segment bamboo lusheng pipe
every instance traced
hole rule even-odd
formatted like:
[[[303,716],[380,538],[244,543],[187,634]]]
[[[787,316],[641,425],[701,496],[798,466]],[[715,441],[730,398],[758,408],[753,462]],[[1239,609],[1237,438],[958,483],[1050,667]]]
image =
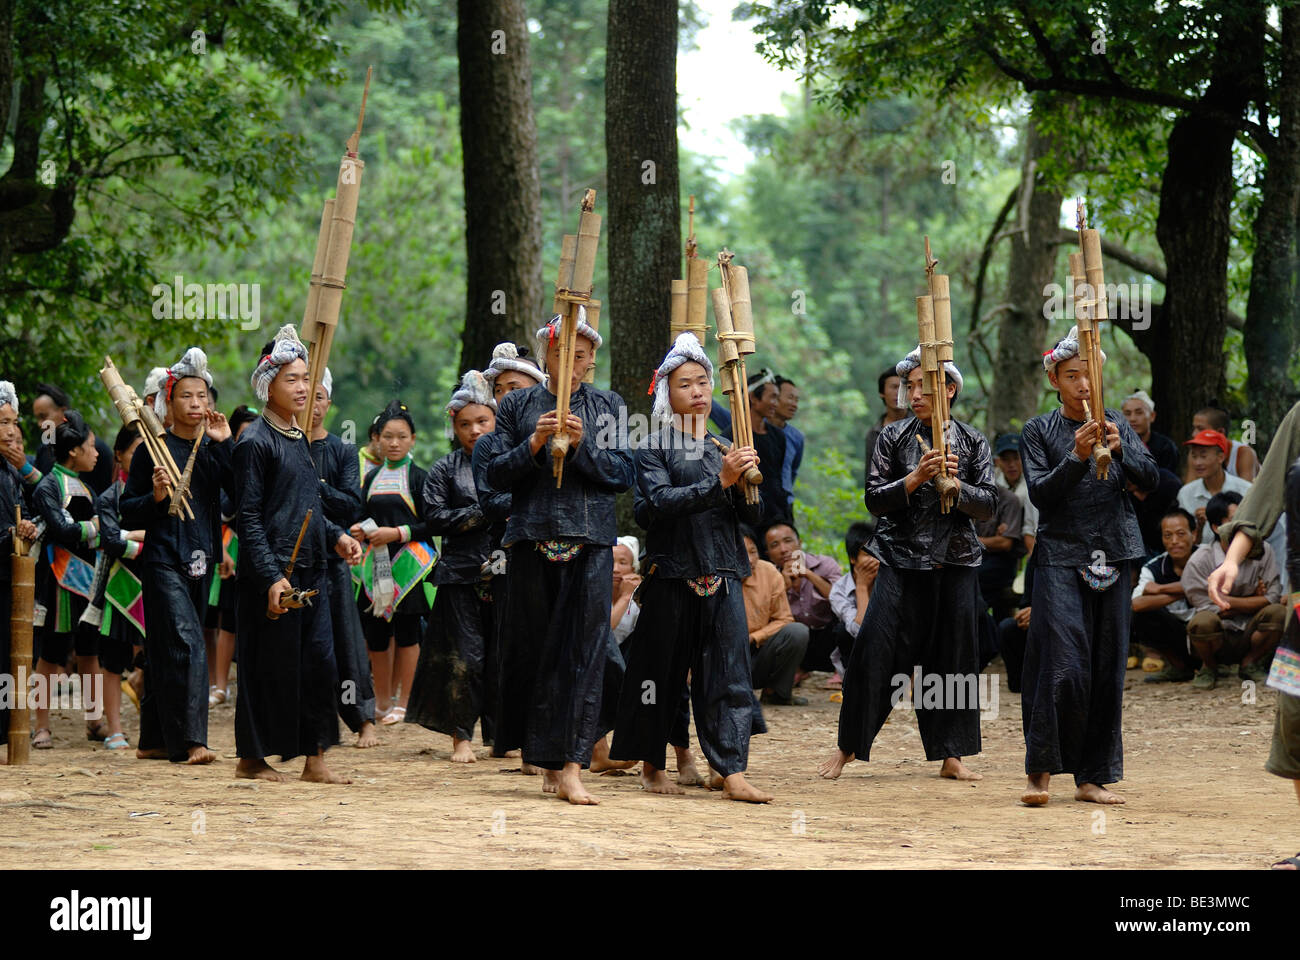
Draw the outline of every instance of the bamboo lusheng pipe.
[[[744,267],[732,268],[732,254],[724,249],[717,257],[723,286],[712,291],[715,320],[715,336],[719,344],[719,361],[723,374],[724,391],[729,397],[733,420],[732,427],[733,441],[740,446],[754,447],[744,355],[753,350],[752,319],[748,329],[737,329],[736,319],[732,311],[734,303],[730,294],[736,268],[743,273]],[[759,501],[758,489],[764,479],[758,467],[751,467],[742,479],[742,488],[747,502],[756,505]],[[746,280],[744,287],[745,293],[744,305],[748,306],[748,289]],[[752,349],[746,351],[746,344]]]
[[[173,489],[177,489],[181,481],[181,473],[164,441],[166,430],[151,407],[143,403],[132,387],[125,383],[110,357],[106,355],[104,367],[99,371],[99,375],[125,426],[134,429],[141,438],[154,464],[163,466]],[[193,519],[194,515],[187,494],[181,500],[185,519]]]
[[[948,276],[934,272],[938,262],[932,255],[929,237],[924,236],[925,271],[929,293],[926,306],[928,326],[922,331],[922,304],[918,298],[918,328],[924,375],[930,386],[926,392],[931,398],[931,436],[936,447],[942,451],[941,470],[934,480],[940,495],[940,511],[947,514],[955,502],[957,487],[949,473],[948,461],[948,425],[951,418],[947,393],[946,363],[954,360],[951,318],[951,307]]]
[[[358,152],[373,67],[368,67],[356,128],[347,141],[345,153],[340,162],[334,198],[326,201],[319,232],[307,302],[300,334],[308,348],[309,389],[307,406],[301,415],[303,431],[309,434],[316,393],[323,380],[338,323],[358,205],[360,184],[365,164],[359,157]]]
[[[15,682],[25,683],[32,673],[34,608],[35,604],[34,588],[36,558],[28,555],[31,544],[20,536],[18,529],[21,524],[21,505],[15,505],[14,553],[11,559],[11,598],[9,651],[11,676]],[[21,691],[16,688],[17,700],[9,715],[7,765],[18,765],[28,763],[30,754],[30,712],[25,687]]]
[[[1093,446],[1093,456],[1096,466],[1096,477],[1107,480],[1112,456],[1104,432],[1106,422],[1102,378],[1098,320],[1104,320],[1106,314],[1104,284],[1100,260],[1100,240],[1096,230],[1087,230],[1082,198],[1076,201],[1076,223],[1080,237],[1080,252],[1069,254],[1069,265],[1074,291],[1075,315],[1079,338],[1079,355],[1086,365],[1089,379],[1089,401],[1084,405],[1088,423],[1094,420],[1101,421],[1104,436]],[[1094,265],[1090,271],[1087,258],[1089,245],[1093,246]],[[1091,242],[1086,238],[1087,233],[1092,235]]]
[[[673,280],[673,316],[670,332],[670,342],[674,342],[677,335],[684,331],[691,331],[703,346],[707,333],[707,313],[709,301],[708,284],[709,261],[696,257],[697,247],[694,229],[694,195],[690,199],[687,239],[685,245],[685,269],[683,281]],[[678,283],[684,293],[684,300],[680,308],[681,312],[679,317]]]
[[[556,311],[561,317],[559,333],[559,366],[556,379],[556,402],[557,430],[551,440],[552,467],[558,489],[562,483],[564,459],[570,447],[571,438],[566,425],[570,409],[571,387],[579,312],[592,303],[591,293],[602,218],[594,212],[596,190],[587,188],[581,203],[579,227],[573,247],[572,266],[565,263],[569,246],[567,234],[563,245],[555,299]]]
[[[923,393],[930,399],[930,430],[935,448],[941,451],[943,458],[940,463],[946,469],[947,447],[940,397],[946,397],[946,380],[942,378],[943,369],[938,357],[932,299],[929,295],[916,298],[919,349],[921,364]],[[957,486],[944,469],[934,477],[941,513],[949,513],[955,496]],[[923,453],[929,449],[923,441],[922,446]]]

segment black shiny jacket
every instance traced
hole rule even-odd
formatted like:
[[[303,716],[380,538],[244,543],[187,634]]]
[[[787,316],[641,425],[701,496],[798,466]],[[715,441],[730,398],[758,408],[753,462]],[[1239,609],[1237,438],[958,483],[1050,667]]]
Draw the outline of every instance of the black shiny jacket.
[[[427,526],[431,534],[442,537],[441,560],[432,572],[435,585],[473,583],[478,581],[483,563],[488,560],[493,549],[491,525],[505,518],[510,508],[510,496],[493,492],[480,504],[471,459],[461,446],[435,463],[428,473],[421,493]],[[485,435],[475,445],[483,442]]]
[[[647,531],[645,569],[655,565],[657,577],[687,579],[714,573],[745,579],[751,572],[747,551],[738,528],[738,522],[758,523],[763,506],[747,504],[738,484],[724,489],[721,483],[722,453],[713,441],[696,439],[667,424],[656,433],[649,435],[635,451],[636,483],[634,505],[636,522]]]
[[[141,559],[143,563],[160,563],[185,572],[192,580],[205,576],[221,563],[222,490],[233,493],[232,443],[228,441],[215,442],[205,436],[200,445],[191,477],[189,502],[194,513],[193,520],[169,516],[170,497],[156,502],[153,495],[153,460],[143,443],[133,456],[126,484],[119,498],[119,523],[129,530],[145,530],[145,538]],[[163,439],[178,467],[184,471],[194,443],[176,436],[168,431]]]
[[[320,485],[308,440],[301,434],[295,439],[276,429],[262,417],[243,429],[234,447],[234,470],[237,502],[236,531],[241,543],[237,577],[256,583],[263,591],[283,577],[308,508],[314,512],[297,556],[293,582],[300,583],[299,576],[313,570],[318,578],[326,567],[333,545],[327,542],[325,517],[319,490]]]
[[[1039,566],[1081,566],[1100,561],[1107,564],[1145,557],[1146,551],[1125,482],[1130,481],[1144,493],[1155,489],[1159,481],[1158,469],[1147,448],[1119,412],[1106,408],[1106,419],[1117,424],[1122,445],[1111,466],[1107,480],[1098,480],[1093,459],[1081,460],[1074,454],[1074,435],[1084,422],[1067,419],[1061,409],[1029,419],[1023,427],[1020,452],[1031,501],[1040,511],[1035,557]]]
[[[571,396],[571,412],[583,421],[583,440],[567,454],[561,488],[556,488],[548,442],[534,457],[528,441],[541,415],[555,409],[557,398],[539,383],[531,388],[513,391],[502,399],[493,433],[483,436],[475,446],[490,442],[486,475],[489,486],[512,495],[511,511],[503,540],[505,547],[520,541],[561,540],[610,546],[616,541],[615,495],[630,488],[634,480],[632,456],[626,445],[627,417],[622,397],[584,384]]]
[[[320,480],[320,495],[326,521],[327,542],[334,543],[342,533],[347,533],[352,524],[360,521],[363,515],[359,461],[355,445],[347,443],[335,435],[326,433],[326,437],[310,442],[310,452]],[[335,555],[331,559],[343,560]]]
[[[989,519],[996,510],[997,492],[993,482],[990,446],[982,434],[963,422],[951,420],[950,450],[958,456],[960,489],[955,505],[948,514],[941,513],[936,485],[930,480],[908,495],[904,478],[917,467],[923,453],[917,434],[932,442],[929,424],[912,415],[883,427],[876,442],[866,483],[864,499],[868,508],[878,519],[877,530],[867,549],[882,562],[900,569],[928,570],[938,565],[979,567],[983,553],[973,521]]]

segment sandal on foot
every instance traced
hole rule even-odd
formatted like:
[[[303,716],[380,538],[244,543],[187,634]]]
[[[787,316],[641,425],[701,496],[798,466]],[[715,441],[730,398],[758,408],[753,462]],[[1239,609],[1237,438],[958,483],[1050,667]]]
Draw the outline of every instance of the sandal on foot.
[[[1126,664],[1126,669],[1131,670],[1137,668],[1139,665],[1139,658],[1135,655],[1129,655]]]
[[[122,750],[129,749],[130,746],[124,734],[119,732],[111,735],[104,740],[104,748],[107,750]]]
[[[402,722],[405,717],[406,709],[395,705],[379,722],[384,725],[393,725]]]
[[[41,728],[36,730],[32,737],[31,746],[35,749],[52,749],[53,745],[51,732],[49,728]]]
[[[1141,663],[1141,667],[1144,673],[1152,674],[1157,673],[1166,667],[1165,661],[1159,658],[1151,656],[1146,656]]]

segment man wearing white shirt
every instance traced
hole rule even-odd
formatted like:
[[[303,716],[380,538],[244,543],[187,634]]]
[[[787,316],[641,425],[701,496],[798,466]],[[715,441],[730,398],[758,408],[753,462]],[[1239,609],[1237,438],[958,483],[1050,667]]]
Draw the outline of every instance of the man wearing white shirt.
[[[1165,662],[1165,668],[1144,677],[1150,683],[1190,681],[1194,676],[1188,660],[1186,626],[1193,613],[1184,592],[1181,580],[1186,565],[1194,549],[1195,518],[1181,507],[1172,506],[1161,519],[1161,535],[1165,550],[1144,564],[1132,594],[1133,616],[1131,630],[1132,641],[1160,654]]]

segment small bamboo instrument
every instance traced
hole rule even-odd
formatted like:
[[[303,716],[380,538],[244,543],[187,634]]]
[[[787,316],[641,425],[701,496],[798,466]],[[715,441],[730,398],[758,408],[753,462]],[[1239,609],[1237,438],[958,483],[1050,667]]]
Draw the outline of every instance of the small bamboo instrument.
[[[689,198],[688,235],[685,245],[685,279],[671,281],[672,305],[669,341],[671,345],[682,332],[690,331],[704,346],[707,329],[708,285],[709,262],[696,256],[698,248],[694,228],[695,199],[693,195]]]
[[[719,345],[719,360],[722,371],[724,392],[730,397],[734,442],[741,447],[753,447],[753,426],[751,420],[744,357],[755,352],[754,331],[746,267],[732,263],[735,255],[725,249],[718,254],[717,260],[722,286],[712,291],[715,325],[715,336]],[[740,482],[746,501],[751,504],[759,503],[759,488],[764,478],[757,467],[750,467]]]
[[[174,517],[181,516],[185,501],[189,496],[190,487],[194,466],[203,437],[206,431],[204,425],[200,424],[193,446],[184,471],[177,486],[173,487],[169,507],[169,515]]]
[[[917,308],[918,338],[923,379],[923,393],[931,399],[930,431],[934,447],[942,452],[941,471],[934,479],[942,513],[949,513],[956,501],[957,485],[949,474],[948,461],[948,432],[950,417],[945,365],[954,358],[948,276],[934,273],[938,261],[932,257],[930,243],[927,235],[924,239],[925,269],[929,294],[916,299]],[[922,441],[923,453],[929,447]]]
[[[1075,311],[1080,343],[1080,356],[1086,364],[1089,381],[1089,401],[1085,406],[1089,422],[1099,420],[1104,428],[1102,438],[1092,449],[1098,479],[1108,479],[1112,455],[1105,438],[1105,413],[1100,336],[1100,325],[1108,316],[1099,231],[1087,228],[1083,198],[1076,200],[1076,225],[1079,233],[1080,253],[1070,255],[1069,260],[1075,293]]]
[[[311,597],[318,595],[318,589],[306,590],[291,586],[290,590],[285,592],[280,599],[280,604],[289,609],[296,609],[311,605]],[[284,579],[289,580],[292,575],[300,548],[314,511],[309,508],[305,515],[294,547],[284,573]],[[267,618],[271,620],[278,620],[280,615],[272,612],[268,607]]]
[[[27,764],[30,751],[30,715],[26,685],[32,671],[35,570],[36,558],[28,555],[32,545],[19,534],[22,517],[20,504],[15,509],[14,552],[11,558],[10,672],[15,684],[16,703],[9,716],[7,765]]]
[[[598,323],[600,302],[592,299],[593,279],[601,225],[601,216],[594,212],[595,190],[587,189],[582,200],[578,232],[574,235],[565,235],[562,241],[561,258],[555,286],[554,312],[561,317],[559,336],[559,368],[554,379],[556,390],[556,409],[558,428],[551,440],[552,469],[557,488],[561,487],[564,461],[572,440],[566,425],[570,409],[571,388],[578,323],[580,311],[585,312],[587,321],[594,329]],[[583,382],[589,382],[595,371],[589,370]]]
[[[153,463],[164,468],[173,491],[177,491],[181,486],[182,474],[164,440],[167,431],[150,406],[143,403],[132,387],[125,383],[110,357],[105,356],[105,365],[99,372],[100,379],[114,404],[124,425],[134,430],[140,436]],[[169,514],[185,519],[194,519],[194,513],[189,503],[188,489],[179,498],[179,512],[173,512],[177,502],[174,492]]]

